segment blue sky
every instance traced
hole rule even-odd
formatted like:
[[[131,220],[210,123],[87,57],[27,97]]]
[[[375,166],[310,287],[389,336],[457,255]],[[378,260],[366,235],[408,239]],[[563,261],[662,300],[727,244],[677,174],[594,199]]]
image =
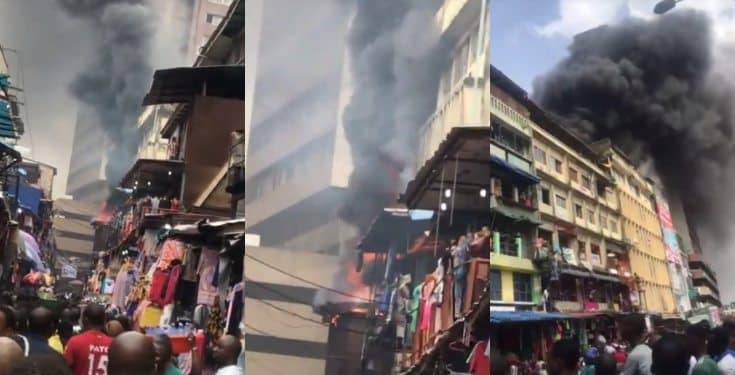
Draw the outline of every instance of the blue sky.
[[[549,70],[561,59],[565,56],[569,40],[562,36],[544,36],[535,29],[559,18],[559,7],[556,0],[491,0],[491,60],[493,64],[530,93],[532,92],[532,82],[535,77]]]

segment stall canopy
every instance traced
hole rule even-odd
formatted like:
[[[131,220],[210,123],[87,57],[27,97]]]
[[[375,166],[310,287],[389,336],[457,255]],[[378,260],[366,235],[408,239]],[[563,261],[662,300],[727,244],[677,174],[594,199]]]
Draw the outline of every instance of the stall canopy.
[[[490,164],[489,160],[490,148],[490,127],[455,127],[451,129],[434,154],[418,171],[414,180],[409,183],[400,200],[410,209],[438,210],[440,198],[448,188],[454,190],[454,200],[449,200],[451,205],[450,209],[462,211],[485,211],[490,210],[486,195],[482,195],[480,190],[489,189]]]
[[[490,323],[525,323],[545,321],[549,321],[570,319],[572,317],[566,314],[534,312],[528,311],[491,311],[490,316]]]
[[[41,189],[37,188],[24,184],[20,184],[18,188],[18,197],[17,197],[19,205],[23,209],[31,211],[34,215],[38,216],[39,209],[41,200],[43,196]],[[10,196],[16,191],[14,184],[10,185],[9,183],[8,190]]]
[[[244,100],[244,85],[240,84],[244,81],[245,70],[244,65],[220,65],[218,66],[182,67],[158,70],[154,74],[153,82],[149,93],[144,97],[143,105],[171,104],[191,102],[196,95]]]

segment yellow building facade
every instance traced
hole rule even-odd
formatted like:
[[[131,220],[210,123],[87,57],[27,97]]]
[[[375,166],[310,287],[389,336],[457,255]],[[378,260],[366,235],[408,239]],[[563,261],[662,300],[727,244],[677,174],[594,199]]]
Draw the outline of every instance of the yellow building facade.
[[[632,244],[629,257],[632,272],[639,277],[640,290],[638,296],[640,306],[644,311],[666,313],[676,313],[676,305],[667,264],[665,249],[660,223],[657,215],[654,194],[654,186],[652,181],[643,177],[633,164],[618,151],[614,149],[610,149],[607,155],[608,159],[607,166],[611,171],[620,204],[620,212],[622,220],[622,233],[624,238]]]

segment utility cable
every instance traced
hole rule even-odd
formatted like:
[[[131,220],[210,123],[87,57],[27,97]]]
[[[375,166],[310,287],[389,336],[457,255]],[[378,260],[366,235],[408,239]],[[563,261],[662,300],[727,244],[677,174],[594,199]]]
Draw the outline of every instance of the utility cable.
[[[329,291],[333,293],[352,298],[357,299],[364,302],[371,303],[376,302],[373,300],[340,291],[336,289],[327,287],[308,280],[300,277],[270,264],[264,261],[254,257],[246,252],[245,257],[249,258],[256,262],[261,264],[271,269],[295,279],[315,287]]]

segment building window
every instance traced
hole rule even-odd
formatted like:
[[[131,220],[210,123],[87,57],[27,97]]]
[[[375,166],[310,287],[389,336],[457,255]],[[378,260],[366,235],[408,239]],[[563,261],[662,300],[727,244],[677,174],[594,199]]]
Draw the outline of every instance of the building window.
[[[599,222],[601,226],[603,229],[607,229],[607,217],[602,213],[600,213],[599,216]]]
[[[536,161],[542,164],[546,165],[546,152],[542,149],[537,146],[534,146],[534,156]]]
[[[586,261],[587,259],[586,247],[586,243],[583,241],[577,240],[578,246],[578,259],[581,261]]]
[[[600,246],[596,244],[591,244],[591,249],[590,247],[591,253],[591,261],[593,264],[602,265],[602,258],[601,253]]]
[[[562,173],[562,167],[563,165],[561,160],[554,158],[554,167],[556,172],[560,174]]]
[[[500,123],[494,121],[492,128],[491,138],[496,142],[508,148],[525,157],[529,157],[530,147],[530,140],[525,136],[519,134]]]
[[[513,276],[514,287],[513,285],[514,293],[514,302],[532,302],[532,294],[531,275],[523,273],[514,273]]]
[[[575,203],[574,208],[575,206],[575,214],[577,218],[583,219],[583,209],[581,204],[579,204]]]
[[[557,194],[556,197],[556,206],[563,209],[566,209],[566,198],[561,195]]]
[[[588,215],[588,220],[591,224],[595,224],[595,215],[593,210],[588,209],[587,211]]]
[[[550,200],[550,190],[547,188],[542,187],[541,189],[542,195],[541,193],[542,199],[542,203],[547,205],[551,205]]]
[[[587,189],[591,191],[592,190],[592,186],[591,179],[589,176],[582,174],[581,177],[582,186]]]
[[[206,17],[206,21],[208,24],[217,25],[223,20],[223,17],[218,15],[212,14],[207,14]]]
[[[573,182],[577,182],[578,174],[578,173],[576,170],[576,169],[570,167],[569,170],[570,181]]]
[[[490,300],[497,301],[502,301],[502,281],[501,272],[498,270],[490,270],[489,282],[490,284]]]

